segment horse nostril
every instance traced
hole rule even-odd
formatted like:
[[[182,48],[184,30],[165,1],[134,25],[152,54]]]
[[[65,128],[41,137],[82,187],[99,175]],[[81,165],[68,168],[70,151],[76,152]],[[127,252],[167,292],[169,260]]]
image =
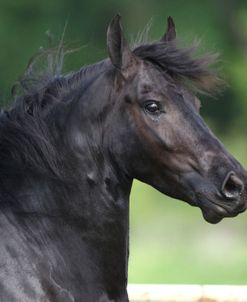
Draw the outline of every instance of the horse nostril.
[[[233,171],[232,171],[228,173],[224,181],[222,186],[221,191],[225,198],[230,199],[238,199],[243,191],[244,187],[243,183],[236,175]]]

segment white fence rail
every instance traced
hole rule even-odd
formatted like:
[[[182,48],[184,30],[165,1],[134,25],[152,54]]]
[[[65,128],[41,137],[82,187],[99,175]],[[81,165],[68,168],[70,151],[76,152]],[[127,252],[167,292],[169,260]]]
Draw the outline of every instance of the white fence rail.
[[[247,302],[247,286],[220,285],[156,285],[134,284],[130,284],[128,287],[129,298],[131,302]]]

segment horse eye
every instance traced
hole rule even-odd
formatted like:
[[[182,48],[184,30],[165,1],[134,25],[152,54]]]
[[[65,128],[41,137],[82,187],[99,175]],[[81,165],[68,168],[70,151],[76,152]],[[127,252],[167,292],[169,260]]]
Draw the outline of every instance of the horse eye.
[[[148,101],[147,101],[144,106],[145,111],[149,113],[154,114],[160,113],[161,107],[159,102],[152,100]]]

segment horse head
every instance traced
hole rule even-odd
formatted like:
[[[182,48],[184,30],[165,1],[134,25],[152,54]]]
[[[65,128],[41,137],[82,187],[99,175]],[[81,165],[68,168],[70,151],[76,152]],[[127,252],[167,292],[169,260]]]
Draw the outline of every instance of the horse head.
[[[118,156],[119,163],[124,161],[129,176],[140,180],[151,185],[163,193],[175,198],[183,200],[194,206],[200,207],[204,217],[208,222],[215,223],[219,222],[222,218],[235,216],[245,210],[247,205],[246,178],[246,172],[236,159],[227,152],[223,145],[209,129],[200,115],[200,101],[183,79],[191,81],[201,89],[208,91],[217,83],[218,79],[208,68],[209,59],[193,59],[190,49],[178,49],[175,44],[176,31],[173,20],[168,17],[168,29],[160,41],[154,43],[141,45],[132,51],[125,39],[120,22],[120,17],[116,16],[109,26],[107,36],[109,55],[115,70],[113,98],[116,110],[114,120],[122,121],[121,127],[114,128],[109,135],[109,140],[114,142],[110,144]]]

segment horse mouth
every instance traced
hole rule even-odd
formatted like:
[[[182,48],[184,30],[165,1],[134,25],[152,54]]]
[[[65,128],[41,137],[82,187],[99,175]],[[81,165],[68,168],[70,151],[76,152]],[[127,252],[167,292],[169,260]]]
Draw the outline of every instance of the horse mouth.
[[[236,209],[232,209],[232,210],[225,206],[226,205],[218,204],[217,202],[213,202],[208,200],[204,201],[199,201],[198,204],[202,212],[204,219],[208,222],[212,224],[216,224],[220,222],[223,218],[230,217],[234,217],[243,212],[246,210],[247,206],[246,204],[241,206]]]
[[[219,223],[222,219],[229,216],[225,209],[219,206],[215,207],[213,208],[215,209],[209,208],[211,209],[207,208],[201,207],[202,214],[204,218],[208,223],[215,224]]]

